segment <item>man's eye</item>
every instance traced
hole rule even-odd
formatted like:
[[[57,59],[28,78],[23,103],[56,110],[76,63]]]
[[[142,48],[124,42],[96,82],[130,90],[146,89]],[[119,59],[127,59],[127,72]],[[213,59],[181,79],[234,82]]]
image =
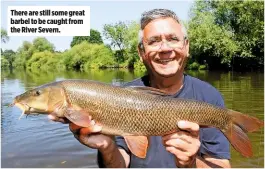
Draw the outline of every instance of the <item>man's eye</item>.
[[[155,45],[160,43],[162,41],[157,39],[156,40],[152,40],[148,42],[148,45]]]
[[[179,39],[178,37],[172,37],[168,39],[170,40],[168,41],[177,41],[178,43]]]

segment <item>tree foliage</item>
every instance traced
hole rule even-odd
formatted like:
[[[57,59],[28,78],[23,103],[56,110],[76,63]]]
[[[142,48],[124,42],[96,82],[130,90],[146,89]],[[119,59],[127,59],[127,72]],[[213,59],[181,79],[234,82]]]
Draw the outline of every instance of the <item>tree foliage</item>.
[[[42,69],[46,70],[49,69],[53,69],[57,66],[54,64],[59,61],[59,57],[53,53],[47,50],[42,52],[37,52],[33,54],[31,58],[28,60],[27,65],[27,69],[32,69],[37,70]]]
[[[126,51],[128,57],[127,62],[128,67],[131,68],[135,68],[135,63],[141,60],[139,60],[138,52],[137,49],[139,40],[138,38],[138,34],[140,29],[140,25],[138,23],[134,22],[130,22],[128,25],[127,33],[125,35],[125,45],[127,50]],[[139,65],[139,66],[143,66],[140,61]]]
[[[82,43],[83,41],[87,41],[88,43],[103,44],[103,42],[102,38],[100,34],[101,33],[96,30],[90,29],[90,36],[74,36],[70,46],[73,47],[75,45]]]
[[[104,26],[104,33],[103,33],[106,38],[106,39],[110,40],[110,45],[115,52],[114,54],[115,60],[118,64],[122,65],[129,68],[133,68],[135,63],[139,60],[138,51],[137,53],[138,39],[138,33],[140,29],[140,25],[134,21],[130,21],[132,22],[119,22],[115,24],[108,24]]]
[[[7,35],[7,31],[5,29],[1,29],[1,42],[5,43],[9,40],[9,36]]]
[[[15,59],[16,53],[12,50],[6,50],[1,53],[2,56],[5,60],[6,63],[7,61],[8,67],[12,68],[13,67],[13,63]]]
[[[110,45],[115,51],[116,49],[116,53],[114,54],[118,63],[122,63],[126,60],[125,51],[125,44],[126,42],[125,37],[128,32],[128,26],[125,22],[121,22],[120,20],[120,22],[113,24],[105,24],[103,28],[103,33],[106,39],[110,41]]]
[[[53,53],[55,48],[53,44],[49,42],[46,38],[40,37],[38,37],[33,40],[33,43],[26,41],[23,42],[22,46],[18,49],[17,54],[14,65],[17,67],[22,67],[26,68],[27,61],[29,61],[33,55],[34,53],[48,51]]]
[[[66,69],[71,70],[71,69],[78,70],[86,70],[90,68],[102,68],[111,66],[115,64],[111,50],[102,44],[92,44],[85,41],[80,44],[76,45],[69,50],[63,53],[63,57],[62,64],[65,65]]]
[[[187,69],[231,69],[246,70],[259,67],[263,68],[264,56],[264,4],[259,1],[221,1],[204,0],[200,1],[195,1],[190,13],[190,20],[184,25],[188,27],[188,32],[190,43],[190,52],[192,56],[187,65]],[[127,22],[120,21],[116,23],[104,25],[103,32],[103,37],[106,41],[105,45],[100,34],[97,30],[91,29],[90,36],[83,37],[79,36],[73,37],[71,44],[71,48],[61,52],[56,52],[53,44],[46,39],[39,37],[30,42],[25,41],[19,49],[15,52],[5,51],[1,58],[2,63],[2,67],[10,65],[17,67],[22,67],[33,70],[54,68],[72,70],[70,69],[87,71],[92,68],[101,68],[116,67],[133,68],[141,71],[145,71],[145,67],[139,59],[137,48],[139,40],[138,35],[140,28],[139,24],[133,21]]]
[[[229,67],[234,66],[241,68],[252,68],[258,65],[263,66],[264,56],[263,57],[264,49],[264,3],[260,1],[209,1],[203,0],[205,1],[196,1],[191,10],[189,26],[189,34],[191,43],[191,52],[193,57],[201,63],[204,59],[208,62],[210,67],[217,67],[221,65]]]

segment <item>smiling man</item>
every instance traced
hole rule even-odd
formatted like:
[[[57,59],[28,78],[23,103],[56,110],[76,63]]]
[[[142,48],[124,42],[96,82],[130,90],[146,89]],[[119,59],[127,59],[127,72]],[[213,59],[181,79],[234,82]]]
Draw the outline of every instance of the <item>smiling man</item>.
[[[70,123],[70,129],[81,143],[91,148],[95,148],[99,150],[98,159],[99,167],[145,167],[152,168],[161,167],[165,168],[174,167],[230,167],[230,157],[229,142],[221,132],[215,128],[200,128],[198,124],[186,121],[181,121],[176,125],[180,130],[178,132],[161,137],[157,136],[150,137],[150,145],[149,145],[146,158],[142,159],[133,155],[128,148],[123,138],[119,136],[114,139],[108,136],[97,133],[96,124],[92,134],[90,129],[82,128]],[[214,87],[207,83],[183,73],[189,54],[189,43],[186,31],[174,12],[164,9],[154,9],[143,13],[141,20],[141,29],[139,33],[139,39],[138,52],[140,57],[147,69],[147,75],[126,84],[124,86],[149,86],[163,90],[170,94],[170,97],[177,98],[195,99],[213,104],[224,108],[224,102],[220,93]]]

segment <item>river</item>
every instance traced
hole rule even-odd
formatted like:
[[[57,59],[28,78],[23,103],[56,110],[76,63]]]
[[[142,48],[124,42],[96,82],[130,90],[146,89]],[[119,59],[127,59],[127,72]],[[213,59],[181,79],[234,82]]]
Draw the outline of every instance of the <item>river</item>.
[[[92,70],[89,72],[42,72],[16,71],[11,72],[2,70],[1,83],[1,142],[2,146],[1,157],[1,163],[3,168],[46,168],[50,167],[55,168],[63,167],[64,168],[97,167],[96,160],[96,151],[86,147],[78,142],[73,136],[69,130],[67,124],[56,123],[51,121],[44,115],[23,117],[19,120],[21,112],[17,107],[8,107],[14,97],[29,89],[45,83],[66,79],[86,79],[95,80],[118,85],[144,75],[140,72],[130,72],[127,70]],[[264,119],[264,73],[246,73],[224,72],[194,71],[189,71],[186,73],[206,81],[216,87],[222,93],[227,108],[233,109]],[[231,161],[232,167],[242,168],[246,167],[253,168],[264,168],[264,130],[248,134],[251,140],[254,154],[252,158],[244,158],[231,147],[232,158]]]

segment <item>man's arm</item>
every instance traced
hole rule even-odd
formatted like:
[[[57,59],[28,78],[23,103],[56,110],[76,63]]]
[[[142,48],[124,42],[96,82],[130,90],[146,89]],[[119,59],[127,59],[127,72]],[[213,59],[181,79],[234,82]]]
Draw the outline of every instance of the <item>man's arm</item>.
[[[104,167],[111,168],[127,168],[129,165],[130,160],[129,156],[124,150],[118,149],[118,148],[115,142],[112,137],[107,135],[101,134],[96,131],[101,131],[100,127],[95,124],[91,124],[94,126],[92,127],[84,128],[76,125],[70,122],[69,127],[70,131],[74,134],[75,138],[81,143],[91,148],[96,149],[100,152],[102,158],[102,162],[104,166]]]
[[[47,116],[51,120],[64,123],[69,123],[69,128],[72,133],[77,140],[84,145],[91,148],[96,149],[100,152],[100,156],[101,158],[100,162],[104,164],[103,165],[98,167],[117,168],[126,168],[128,167],[130,162],[130,158],[126,151],[118,148],[115,142],[111,136],[105,135],[99,133],[97,133],[101,131],[101,126],[96,125],[92,120],[91,125],[91,126],[87,128],[85,128],[78,126],[64,118],[59,118],[52,115]]]
[[[103,151],[99,150],[98,159],[98,164],[100,168],[128,168],[130,162],[130,158],[129,156],[124,149],[118,148],[114,142],[113,141],[113,145],[112,143],[109,148]]]
[[[226,159],[219,159],[213,158],[209,156],[204,155],[203,157],[197,156],[196,161],[196,168],[231,168],[230,161]]]

